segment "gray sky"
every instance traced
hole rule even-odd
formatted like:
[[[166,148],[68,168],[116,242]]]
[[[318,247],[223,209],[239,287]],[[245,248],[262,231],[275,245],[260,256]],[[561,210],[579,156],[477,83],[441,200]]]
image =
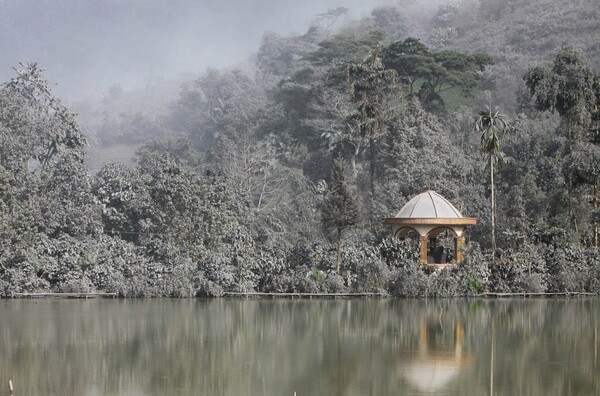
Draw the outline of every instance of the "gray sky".
[[[374,7],[385,4],[396,4],[394,0],[202,0],[195,1],[160,0],[0,0],[0,27],[0,81],[5,81],[14,75],[12,68],[20,62],[36,61],[47,70],[45,77],[58,84],[53,91],[67,102],[102,95],[110,84],[119,83],[125,88],[135,88],[159,78],[173,78],[185,73],[198,73],[209,67],[228,67],[244,61],[257,50],[264,31],[272,31],[285,35],[292,33],[304,33],[315,15],[340,6],[348,8],[353,19],[368,15]]]

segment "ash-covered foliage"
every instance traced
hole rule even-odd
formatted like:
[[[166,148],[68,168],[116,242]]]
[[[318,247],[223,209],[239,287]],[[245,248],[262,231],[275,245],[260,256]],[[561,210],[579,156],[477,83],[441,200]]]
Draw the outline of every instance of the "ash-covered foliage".
[[[556,2],[515,0],[503,3],[487,1],[441,7],[429,17],[415,16],[413,7],[375,9],[371,16],[333,32],[317,23],[304,34],[285,37],[272,33],[264,35],[253,70],[210,71],[183,86],[174,103],[136,113],[117,112],[130,97],[115,85],[104,100],[103,120],[86,126],[97,143],[141,144],[132,164],[106,163],[93,175],[85,164],[86,138],[74,115],[55,97],[37,64],[21,65],[13,79],[0,86],[0,296],[33,291],[81,292],[106,290],[127,297],[164,296],[220,296],[227,292],[380,293],[406,297],[440,297],[473,295],[485,292],[600,292],[600,254],[598,250],[598,227],[600,220],[600,81],[597,50],[587,38],[595,15],[600,15],[599,2]],[[393,240],[380,220],[395,213],[409,198],[430,188],[448,198],[464,215],[478,218],[478,225],[469,229],[463,264],[433,273],[419,266],[417,239]],[[480,149],[480,136],[473,126],[479,111],[490,103],[500,106],[509,123],[495,144],[493,168]],[[586,14],[579,25],[572,18]]]

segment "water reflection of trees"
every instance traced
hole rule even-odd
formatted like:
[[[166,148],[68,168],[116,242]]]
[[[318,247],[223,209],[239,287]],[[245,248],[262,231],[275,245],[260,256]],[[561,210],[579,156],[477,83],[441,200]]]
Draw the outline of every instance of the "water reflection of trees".
[[[216,300],[65,301],[0,301],[0,314],[4,319],[0,334],[0,372],[11,377],[20,394],[109,395],[209,394],[214,395],[309,395],[415,394],[477,395],[486,394],[576,395],[600,394],[598,379],[598,325],[600,314],[599,299],[559,300]],[[420,387],[418,378],[431,380],[428,388]],[[494,369],[492,390],[490,368],[492,356]]]

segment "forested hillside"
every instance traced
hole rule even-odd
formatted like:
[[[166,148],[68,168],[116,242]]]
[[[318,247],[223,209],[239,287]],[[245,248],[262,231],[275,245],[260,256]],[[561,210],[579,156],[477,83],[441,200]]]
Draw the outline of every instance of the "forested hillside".
[[[410,3],[374,9],[369,18],[341,25],[334,23],[347,11],[341,7],[318,16],[305,33],[286,37],[266,32],[252,64],[243,69],[209,70],[183,84],[164,82],[147,91],[125,92],[116,84],[99,103],[78,104],[79,119],[53,95],[38,64],[22,65],[0,91],[0,293],[5,296],[28,291],[109,291],[124,296],[216,296],[228,291],[306,292],[384,292],[401,296],[449,296],[483,292],[600,291],[600,256],[598,249],[600,154],[600,79],[597,23],[600,4],[594,1],[513,0],[504,2],[466,0],[423,15]],[[415,241],[392,239],[381,220],[392,215],[412,197],[431,188],[446,197],[465,215],[478,218],[479,224],[470,229],[464,264],[432,275],[419,268]],[[87,141],[93,151],[116,152],[124,147],[137,148],[133,161],[85,163]]]

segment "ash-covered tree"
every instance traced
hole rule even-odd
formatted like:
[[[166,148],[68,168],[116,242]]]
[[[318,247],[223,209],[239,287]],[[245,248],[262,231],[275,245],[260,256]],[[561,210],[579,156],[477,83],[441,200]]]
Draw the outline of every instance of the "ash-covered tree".
[[[600,230],[600,151],[600,106],[598,105],[600,102],[600,74],[596,74],[594,78],[594,90],[597,104],[592,118],[592,127],[590,131],[590,141],[594,144],[595,158],[595,165],[593,169],[594,173],[593,188],[593,198],[594,210],[592,214],[592,219],[594,223],[594,244],[597,250],[599,246]]]
[[[274,78],[279,78],[291,75],[307,64],[303,55],[315,49],[318,42],[323,39],[323,35],[319,31],[319,27],[311,27],[304,35],[292,35],[287,37],[283,37],[276,33],[272,32],[268,32],[263,35],[260,47],[256,56],[256,65],[262,76],[267,79]]]
[[[416,84],[420,83],[420,90],[416,93],[423,105],[429,110],[445,111],[445,103],[442,97],[443,93],[452,90],[456,90],[465,97],[470,97],[473,90],[482,78],[482,73],[486,66],[493,63],[492,58],[486,54],[470,54],[454,51],[431,52],[419,39],[409,37],[403,41],[394,42],[384,49],[382,57],[385,67],[396,70],[401,81],[408,86],[409,94],[413,96]]]
[[[347,179],[347,171],[346,166],[343,160],[339,158],[334,161],[334,166],[332,170],[332,180],[330,185],[327,190],[325,203],[322,214],[322,222],[323,226],[326,230],[333,229],[336,231],[336,269],[339,274],[341,265],[340,260],[340,254],[342,233],[345,228],[355,225],[359,219],[359,208],[357,199]]]
[[[431,53],[425,44],[421,43],[419,39],[409,37],[403,41],[398,41],[391,44],[383,50],[383,62],[387,67],[395,69],[398,73],[400,82],[408,86],[409,95],[414,95],[414,85],[417,80],[421,78],[425,67],[432,62]]]
[[[324,34],[325,34],[325,38],[329,38],[334,26],[341,18],[343,16],[347,15],[349,10],[344,7],[336,7],[338,8],[328,10],[327,12],[319,14],[313,21],[312,25]]]
[[[375,29],[384,33],[387,40],[394,41],[406,36],[409,24],[407,18],[400,10],[398,6],[381,6],[373,9],[371,12],[371,16],[373,20]]]
[[[225,72],[209,69],[205,74],[196,80],[184,85],[178,99],[173,105],[169,123],[170,128],[179,135],[188,137],[195,148],[209,153],[222,134],[232,137],[243,136],[254,133],[263,122],[264,114],[268,114],[265,87],[261,86],[258,81],[250,77],[240,70]]]
[[[392,124],[389,133],[381,139],[380,152],[378,158],[377,177],[381,187],[377,195],[380,207],[385,212],[378,212],[377,216],[387,216],[407,199],[427,189],[432,189],[453,200],[462,201],[459,197],[463,195],[460,191],[469,186],[468,179],[472,173],[471,162],[463,151],[452,144],[451,133],[446,122],[435,115],[424,110],[416,97],[408,100],[397,121]]]
[[[235,141],[226,137],[221,138],[214,151],[216,170],[233,181],[240,193],[247,197],[251,210],[256,216],[256,220],[260,222],[261,240],[271,241],[274,236],[279,241],[274,245],[279,250],[290,244],[290,240],[315,239],[320,233],[318,214],[316,208],[316,197],[312,185],[301,169],[286,165],[280,158],[291,158],[280,151],[275,138],[271,136],[259,140],[255,138],[244,139],[240,137]],[[324,161],[318,165],[324,167],[331,161]],[[286,235],[286,239],[275,236],[280,233]]]
[[[373,50],[380,46],[384,38],[383,32],[378,31],[372,31],[363,35],[357,35],[353,33],[341,33],[320,42],[315,50],[305,55],[305,59],[309,61],[311,65],[318,68],[323,66],[329,74],[328,79],[328,84],[332,85],[338,83],[343,83],[343,70],[339,69],[340,66],[344,66],[352,62],[359,62],[369,56]]]
[[[529,69],[524,77],[525,82],[537,108],[542,111],[557,112],[565,121],[565,133],[568,140],[578,140],[582,138],[591,123],[593,111],[596,104],[596,98],[594,94],[594,75],[587,60],[581,51],[572,47],[563,47],[556,56],[552,67],[545,65],[540,65]]]
[[[375,177],[376,149],[376,143],[379,138],[386,133],[388,124],[394,113],[388,104],[388,98],[398,99],[399,92],[395,89],[397,72],[391,69],[386,69],[381,60],[379,49],[374,49],[366,59],[359,63],[349,64],[347,68],[347,76],[349,84],[349,93],[352,101],[355,105],[355,110],[349,117],[356,127],[361,138],[368,141],[369,155],[369,218],[371,230],[373,230],[374,223]]]
[[[3,241],[0,258],[0,283],[5,280],[8,285],[3,294],[40,289],[88,288],[88,280],[79,276],[61,278],[54,276],[67,268],[80,275],[84,273],[91,260],[71,260],[60,252],[58,247],[62,244],[79,257],[92,257],[93,245],[87,242],[100,234],[100,211],[91,192],[90,175],[84,164],[86,140],[72,113],[51,92],[51,84],[43,78],[43,69],[34,63],[15,68],[17,76],[0,86],[0,164],[2,199],[0,218],[0,237]]]
[[[599,167],[594,165],[600,163],[600,149],[598,149],[598,135],[597,131],[598,107],[600,103],[600,87],[597,82],[599,77],[594,75],[588,62],[581,51],[573,47],[563,47],[556,56],[552,67],[545,65],[540,65],[529,69],[523,79],[537,108],[542,111],[557,112],[563,121],[562,131],[566,139],[563,156],[564,160],[563,168],[567,186],[569,219],[571,226],[575,226],[575,212],[573,206],[573,200],[574,190],[578,184],[590,184],[595,186],[594,197],[597,203]]]
[[[49,82],[43,78],[43,70],[35,63],[30,64],[21,64],[21,68],[15,68],[17,76],[2,85],[0,92],[0,162],[5,168],[17,171],[26,171],[30,168],[38,169],[42,172],[48,168],[54,160],[60,160],[62,154],[66,154],[82,163],[85,156],[84,151],[86,140],[73,115],[59,99],[52,95]],[[37,167],[31,166],[37,162]]]

